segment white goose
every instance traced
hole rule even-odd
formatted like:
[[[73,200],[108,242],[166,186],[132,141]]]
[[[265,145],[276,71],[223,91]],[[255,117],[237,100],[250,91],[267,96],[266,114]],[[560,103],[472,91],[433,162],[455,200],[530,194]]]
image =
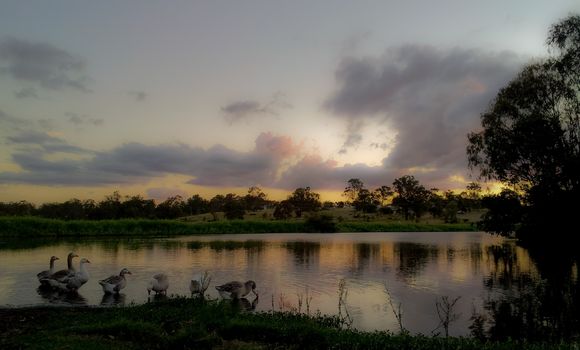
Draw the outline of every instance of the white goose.
[[[258,299],[258,294],[256,290],[256,284],[253,280],[249,280],[244,283],[238,281],[234,281],[215,287],[219,292],[222,297],[228,297],[232,299],[236,299],[245,298],[252,291]]]
[[[121,289],[125,288],[127,282],[125,276],[127,274],[131,275],[132,274],[127,268],[123,268],[118,275],[113,275],[103,280],[100,280],[99,283],[102,287],[103,291],[106,293],[118,293]]]
[[[37,277],[39,281],[42,285],[48,285],[48,282],[45,280],[49,277],[54,274],[54,262],[59,259],[59,258],[55,256],[51,256],[50,261],[49,270],[44,270],[37,274]]]
[[[163,273],[160,273],[153,276],[148,283],[147,287],[148,295],[150,295],[151,291],[153,291],[157,294],[161,293],[166,295],[167,290],[169,286],[169,280],[167,275]]]
[[[86,265],[90,263],[89,259],[81,258],[79,272],[74,273],[67,276],[61,279],[57,279],[49,278],[48,280],[50,285],[55,288],[62,291],[72,292],[76,292],[80,288],[88,281],[90,277],[87,270]]]

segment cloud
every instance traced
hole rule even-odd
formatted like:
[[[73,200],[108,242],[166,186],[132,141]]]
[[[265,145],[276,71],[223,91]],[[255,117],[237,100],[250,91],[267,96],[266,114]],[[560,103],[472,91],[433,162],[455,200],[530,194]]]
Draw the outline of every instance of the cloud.
[[[0,41],[0,74],[6,74],[14,79],[32,83],[36,83],[43,88],[56,90],[69,89],[85,92],[91,92],[86,84],[89,79],[83,74],[84,70],[85,62],[81,57],[72,54],[64,50],[46,43],[36,43],[14,38],[5,38]]]
[[[129,91],[128,93],[130,97],[134,98],[135,101],[140,102],[145,100],[148,98],[148,94],[146,92],[142,91]]]
[[[80,127],[84,125],[101,126],[104,124],[104,120],[101,118],[91,118],[85,115],[81,115],[71,112],[66,112],[65,115],[68,118],[67,121],[72,124],[78,127]]]
[[[523,63],[523,59],[510,52],[488,53],[480,50],[456,48],[447,50],[439,49],[429,46],[408,45],[390,49],[380,57],[345,58],[338,67],[335,74],[337,87],[324,103],[325,108],[338,118],[345,119],[347,126],[347,136],[343,149],[355,146],[363,140],[359,135],[360,123],[386,123],[397,132],[394,148],[384,162],[386,167],[397,169],[420,167],[450,167],[454,169],[465,169],[466,134],[478,126],[479,116],[497,93],[516,73]]]
[[[92,152],[70,144],[62,139],[51,136],[49,134],[32,130],[24,130],[15,135],[7,137],[8,142],[14,145],[32,147],[32,153],[37,154],[37,148],[47,153],[61,152],[75,154],[90,153]]]
[[[300,146],[295,144],[291,139],[285,136],[276,136],[269,133],[263,133],[258,136],[254,150],[244,152],[236,151],[219,144],[207,149],[180,144],[147,145],[139,143],[128,143],[105,152],[94,152],[92,157],[75,160],[57,161],[47,159],[46,154],[59,148],[74,147],[44,134],[30,133],[11,138],[11,142],[17,144],[39,146],[33,149],[21,150],[12,155],[12,161],[22,168],[22,172],[0,172],[0,182],[9,183],[22,183],[52,185],[82,185],[93,186],[144,182],[156,177],[172,174],[186,175],[192,177],[187,183],[205,186],[233,186],[270,185],[274,184],[279,166],[287,159],[296,155]]]
[[[277,116],[279,113],[279,109],[285,109],[293,107],[289,103],[284,100],[285,96],[280,93],[276,93],[269,101],[263,104],[254,100],[241,100],[232,102],[220,108],[227,122],[231,124],[244,120],[248,120],[249,118],[261,115],[268,115]]]
[[[35,88],[31,87],[26,87],[19,90],[15,91],[14,92],[14,96],[19,99],[23,99],[30,98],[38,99],[39,98]]]

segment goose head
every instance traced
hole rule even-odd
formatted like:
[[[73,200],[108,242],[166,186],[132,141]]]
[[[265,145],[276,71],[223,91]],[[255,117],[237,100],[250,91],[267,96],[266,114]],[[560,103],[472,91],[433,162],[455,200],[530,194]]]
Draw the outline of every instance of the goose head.
[[[126,268],[124,268],[120,271],[119,275],[122,276],[126,275],[127,274],[132,275],[132,273]]]
[[[254,292],[255,295],[258,296],[258,294],[256,290],[256,284],[253,280],[249,280],[244,284],[247,292],[249,293],[250,291]]]
[[[91,263],[87,258],[83,258],[80,260],[80,264],[82,265],[86,264],[90,264]]]
[[[59,258],[55,256],[53,256],[50,258],[50,262],[52,263],[57,260],[59,260]]]

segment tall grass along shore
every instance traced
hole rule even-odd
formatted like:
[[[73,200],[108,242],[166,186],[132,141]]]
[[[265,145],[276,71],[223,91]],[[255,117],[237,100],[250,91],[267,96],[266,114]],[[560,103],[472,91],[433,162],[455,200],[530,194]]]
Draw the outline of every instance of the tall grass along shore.
[[[412,336],[407,334],[399,335],[384,331],[366,332],[346,328],[337,316],[308,315],[285,312],[250,313],[243,311],[242,306],[226,301],[219,302],[196,299],[176,298],[156,301],[141,305],[107,308],[67,308],[45,307],[10,309],[0,309],[0,348],[5,349],[164,349],[323,349],[526,349],[577,349],[578,344],[570,343],[550,344],[513,341],[501,342],[484,342],[470,338]]]
[[[92,221],[86,220],[74,220],[70,221],[32,217],[0,217],[0,237],[12,238],[55,237],[79,237],[170,236],[200,234],[272,233],[329,232],[429,232],[452,231],[475,231],[474,225],[467,223],[448,224],[440,223],[389,222],[341,222],[321,225],[315,221],[253,221],[241,220],[206,222],[188,222],[173,220],[157,220],[131,219]]]

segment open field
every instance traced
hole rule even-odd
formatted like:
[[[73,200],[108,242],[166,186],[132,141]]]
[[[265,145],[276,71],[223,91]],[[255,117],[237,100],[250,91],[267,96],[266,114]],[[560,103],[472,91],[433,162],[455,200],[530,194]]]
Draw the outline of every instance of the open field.
[[[222,302],[193,299],[176,298],[156,301],[136,306],[105,308],[62,308],[52,307],[9,309],[0,309],[0,348],[7,349],[130,349],[263,349],[269,348],[286,349],[453,349],[576,349],[578,344],[568,343],[554,344],[511,341],[505,342],[482,342],[469,338],[453,338],[401,335],[384,332],[365,332],[346,329],[339,318],[316,315],[311,316],[286,312],[250,313],[241,310],[241,306],[227,301]]]

